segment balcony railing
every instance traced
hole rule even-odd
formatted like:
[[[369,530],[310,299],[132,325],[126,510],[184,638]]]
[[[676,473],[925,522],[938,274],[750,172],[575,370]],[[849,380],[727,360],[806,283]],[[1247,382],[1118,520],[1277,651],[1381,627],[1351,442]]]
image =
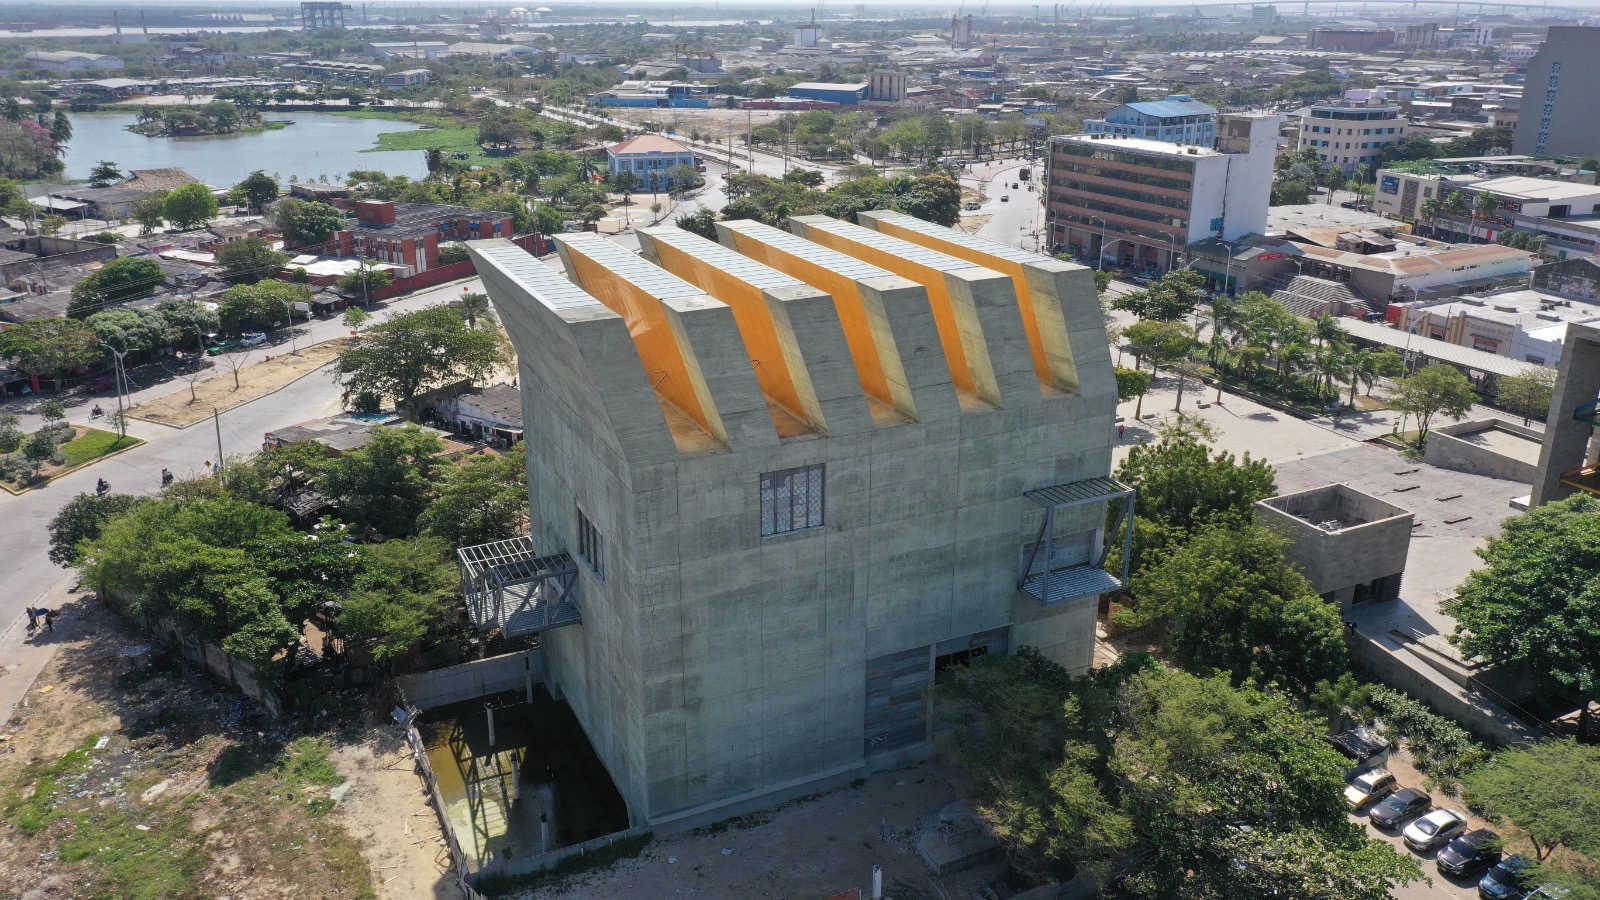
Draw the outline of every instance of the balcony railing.
[[[1022,564],[1016,587],[1045,606],[1119,590],[1128,581],[1135,491],[1109,477],[1099,477],[1024,492],[1026,498],[1044,509],[1044,518],[1029,554]],[[1100,545],[1091,549],[1095,559],[1064,562],[1057,555],[1056,515],[1062,510],[1090,504],[1106,504],[1114,501],[1122,501],[1118,518],[1122,532],[1122,555],[1119,578],[1104,570],[1112,544],[1105,539],[1105,528],[1097,528],[1095,542]]]

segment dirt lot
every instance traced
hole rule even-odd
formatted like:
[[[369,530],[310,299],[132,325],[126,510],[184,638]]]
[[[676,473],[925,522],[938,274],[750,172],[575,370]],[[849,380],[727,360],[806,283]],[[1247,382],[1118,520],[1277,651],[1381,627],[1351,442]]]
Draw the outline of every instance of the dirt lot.
[[[378,711],[367,712],[359,696],[336,699],[344,710],[273,722],[254,703],[216,685],[174,653],[155,652],[150,665],[128,673],[121,651],[142,641],[129,624],[87,596],[62,604],[55,633],[39,639],[61,641],[61,647],[4,730],[13,751],[0,753],[0,896],[42,900],[47,897],[102,898],[451,897],[434,865],[441,842],[433,815],[409,815],[425,806],[408,759],[401,759]]]
[[[1002,897],[1000,864],[994,863],[945,877],[933,877],[914,849],[922,828],[955,798],[954,769],[935,761],[877,775],[858,787],[848,787],[766,813],[756,813],[649,844],[638,858],[619,862],[610,868],[516,895],[521,900],[635,900],[639,898],[759,898],[817,900],[859,886],[870,896],[872,865],[883,866],[885,896],[897,900],[971,900],[992,885]]]
[[[245,363],[237,372],[237,387],[229,358],[221,359],[192,386],[185,384],[175,392],[133,407],[128,414],[132,417],[168,425],[185,426],[211,417],[213,409],[225,411],[260,398],[331,362],[340,350],[349,346],[345,338],[301,348],[297,356],[284,351],[253,353],[244,357]]]

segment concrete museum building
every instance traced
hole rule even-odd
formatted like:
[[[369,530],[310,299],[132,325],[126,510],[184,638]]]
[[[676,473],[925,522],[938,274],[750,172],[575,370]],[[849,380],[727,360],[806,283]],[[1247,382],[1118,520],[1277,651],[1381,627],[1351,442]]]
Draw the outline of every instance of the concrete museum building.
[[[793,220],[789,231],[747,221],[719,223],[720,244],[668,226],[640,230],[641,256],[590,233],[556,238],[565,276],[503,239],[470,245],[477,268],[518,352],[528,450],[531,537],[461,550],[470,606],[480,628],[543,633],[548,688],[569,703],[639,826],[702,820],[736,806],[826,787],[927,753],[931,727],[925,690],[949,666],[1029,644],[1078,673],[1090,667],[1098,597],[1126,580],[1126,547],[1114,518],[1132,514],[1132,492],[1110,478],[1115,381],[1091,270],[961,234],[894,212],[868,212],[857,225],[815,216]]]

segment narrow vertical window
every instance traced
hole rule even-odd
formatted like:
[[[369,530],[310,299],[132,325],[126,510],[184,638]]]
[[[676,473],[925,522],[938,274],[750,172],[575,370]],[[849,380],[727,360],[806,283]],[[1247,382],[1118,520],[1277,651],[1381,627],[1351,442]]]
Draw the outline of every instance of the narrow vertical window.
[[[578,555],[588,566],[597,578],[604,578],[603,548],[604,538],[581,508],[576,508],[578,528]]]
[[[765,473],[760,476],[761,536],[771,536],[822,526],[824,511],[824,464],[816,464],[808,466]]]

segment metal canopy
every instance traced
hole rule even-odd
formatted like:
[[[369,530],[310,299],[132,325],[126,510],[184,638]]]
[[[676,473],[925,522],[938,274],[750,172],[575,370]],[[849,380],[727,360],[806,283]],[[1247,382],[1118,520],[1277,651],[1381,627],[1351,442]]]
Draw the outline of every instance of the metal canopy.
[[[1046,606],[1118,590],[1128,582],[1136,491],[1110,477],[1098,477],[1024,492],[1025,497],[1045,510],[1044,520],[1034,540],[1032,549],[1022,564],[1016,587]],[[1057,564],[1055,519],[1057,511],[1092,503],[1105,503],[1114,500],[1123,500],[1119,518],[1123,532],[1121,574],[1120,579],[1104,570],[1110,551],[1103,528],[1096,529],[1090,544],[1098,544],[1098,558],[1088,562]],[[1037,566],[1043,549],[1043,564]]]
[[[462,573],[462,590],[472,620],[480,631],[499,630],[508,638],[579,622],[577,566],[566,552],[541,557],[535,554],[531,537],[524,536],[457,550]]]

